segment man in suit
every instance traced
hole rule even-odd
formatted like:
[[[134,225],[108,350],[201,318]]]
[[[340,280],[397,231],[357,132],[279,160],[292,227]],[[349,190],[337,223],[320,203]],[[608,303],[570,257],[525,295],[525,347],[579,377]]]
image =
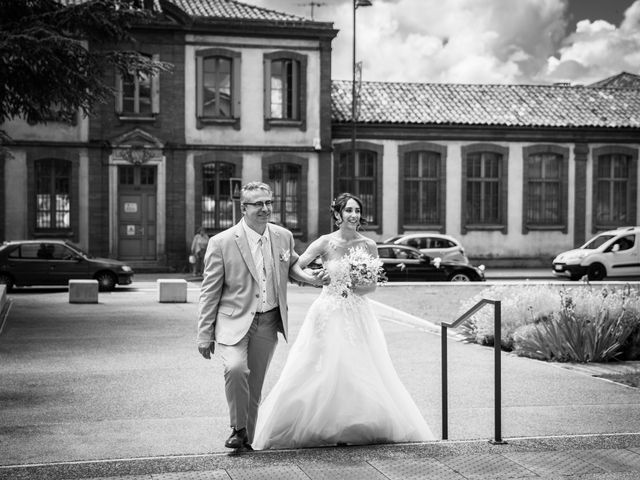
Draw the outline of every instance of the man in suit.
[[[277,344],[277,331],[281,332],[286,340],[288,327],[287,306],[287,282],[289,278],[319,286],[328,279],[304,272],[297,264],[298,256],[294,249],[293,234],[286,229],[269,222],[272,209],[272,192],[269,186],[260,182],[251,182],[241,188],[241,210],[244,216],[239,223],[211,238],[205,254],[203,278],[200,296],[197,342],[199,351],[204,358],[210,359],[217,346],[224,368],[226,398],[229,407],[231,434],[224,444],[227,448],[251,450],[264,378]]]

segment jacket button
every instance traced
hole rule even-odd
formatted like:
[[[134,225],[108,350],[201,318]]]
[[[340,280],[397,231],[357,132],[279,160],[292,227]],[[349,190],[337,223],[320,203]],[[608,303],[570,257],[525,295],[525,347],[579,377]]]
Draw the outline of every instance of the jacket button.
[[[256,294],[255,297],[258,298],[259,298],[259,294]]]

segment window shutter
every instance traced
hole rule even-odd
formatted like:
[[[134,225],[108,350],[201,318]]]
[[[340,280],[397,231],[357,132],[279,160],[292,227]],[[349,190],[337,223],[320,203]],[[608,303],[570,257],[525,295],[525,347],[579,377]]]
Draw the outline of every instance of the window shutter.
[[[204,60],[202,56],[197,56],[196,59],[196,114],[197,118],[201,118],[203,115],[203,91],[202,93],[203,85],[203,60]]]
[[[160,110],[160,73],[159,73],[151,77],[151,99],[152,103],[151,107],[152,111],[152,114],[159,114]],[[156,62],[159,61],[159,54],[154,54],[151,59]]]
[[[232,115],[233,118],[241,118],[241,57],[237,56],[232,59],[232,67],[233,71],[232,76],[232,86],[231,84],[233,98]]]
[[[264,118],[267,119],[271,118],[271,60],[267,58],[264,61]]]
[[[122,114],[123,110],[123,79],[121,73],[117,70],[115,75],[116,79],[116,101],[115,110],[117,114]]]

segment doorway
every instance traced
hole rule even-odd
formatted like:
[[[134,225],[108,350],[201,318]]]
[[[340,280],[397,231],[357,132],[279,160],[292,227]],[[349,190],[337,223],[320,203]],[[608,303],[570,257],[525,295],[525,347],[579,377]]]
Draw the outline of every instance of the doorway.
[[[119,165],[118,170],[118,258],[124,260],[155,260],[157,255],[156,247],[157,225],[156,198],[157,170],[155,165]]]

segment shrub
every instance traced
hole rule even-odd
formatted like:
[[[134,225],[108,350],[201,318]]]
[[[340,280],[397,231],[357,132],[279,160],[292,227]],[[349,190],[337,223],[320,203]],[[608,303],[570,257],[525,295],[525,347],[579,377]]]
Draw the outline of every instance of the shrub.
[[[509,286],[499,285],[490,288],[473,297],[462,305],[461,314],[471,308],[483,298],[501,301],[501,322],[502,326],[501,339],[501,345],[503,349],[512,350],[515,331],[524,324],[537,322],[549,316],[552,312],[560,307],[560,299],[555,291],[544,285],[529,285],[525,287],[518,285]],[[458,332],[468,341],[484,345],[494,345],[494,313],[493,308],[486,307],[475,313],[467,322],[460,326]]]
[[[518,355],[547,360],[587,362],[600,362],[622,359],[632,360],[640,357],[640,297],[637,291],[629,287],[614,289],[606,287],[598,289],[588,284],[569,289],[560,289],[549,286],[494,286],[462,305],[465,311],[482,298],[502,300],[502,325],[501,340],[503,348],[514,351]],[[459,328],[466,340],[482,344],[494,344],[493,310],[489,308],[477,312]]]

